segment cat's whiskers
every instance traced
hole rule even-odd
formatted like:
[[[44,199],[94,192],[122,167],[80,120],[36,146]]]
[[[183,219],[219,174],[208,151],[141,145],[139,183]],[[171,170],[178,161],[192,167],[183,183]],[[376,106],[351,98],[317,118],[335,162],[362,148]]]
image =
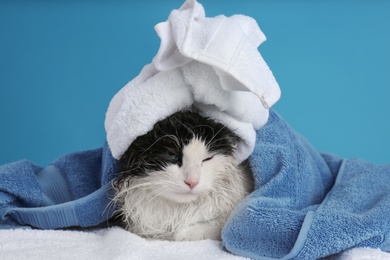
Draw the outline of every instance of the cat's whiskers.
[[[141,183],[133,186],[127,185],[127,187],[126,188],[122,188],[118,190],[115,197],[114,198],[115,201],[119,201],[122,197],[124,197],[129,194],[132,190],[140,189],[145,190],[145,187],[150,186],[152,185],[149,183]]]
[[[213,137],[215,134],[214,128],[212,126],[203,124],[198,124],[200,125],[195,125],[193,128],[193,129],[198,128],[209,128],[212,132]]]
[[[174,139],[172,140],[176,140],[177,138],[177,137],[171,134],[167,134],[165,135],[160,137],[156,140],[140,154],[142,155],[152,148],[155,145],[162,139],[168,137]]]
[[[191,133],[193,137],[195,136],[195,132],[191,129],[192,128],[180,121],[177,122],[181,125]]]
[[[212,138],[205,144],[209,147],[214,143],[216,142],[214,140],[216,137],[221,131],[225,129],[225,126],[222,127],[222,128],[217,131],[217,132],[213,134]],[[221,137],[220,140],[224,139],[226,137]]]
[[[166,187],[167,188],[159,187],[161,188],[156,191],[158,192],[154,191],[153,193],[149,193],[150,197],[149,199],[145,201],[145,205],[146,204],[153,202],[157,197],[161,197],[161,195],[165,193],[170,189]]]

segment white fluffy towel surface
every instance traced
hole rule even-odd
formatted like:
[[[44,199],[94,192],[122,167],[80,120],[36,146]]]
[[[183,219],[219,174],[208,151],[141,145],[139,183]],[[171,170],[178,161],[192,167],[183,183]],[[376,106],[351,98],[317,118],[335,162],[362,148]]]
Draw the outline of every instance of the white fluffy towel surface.
[[[172,11],[167,21],[158,24],[154,27],[161,40],[160,47],[151,64],[146,65],[137,77],[124,86],[113,98],[106,114],[105,126],[107,134],[107,140],[114,158],[119,159],[135,139],[151,130],[155,123],[178,111],[185,109],[194,109],[203,115],[210,117],[232,129],[243,140],[238,144],[237,151],[240,162],[249,157],[254,148],[255,140],[255,130],[259,129],[267,122],[269,109],[280,97],[280,88],[273,75],[258,50],[258,46],[266,39],[255,20],[247,16],[239,15],[228,17],[222,15],[211,18],[206,17],[202,5],[194,0],[187,0],[180,9]]]
[[[0,260],[50,260],[54,259],[59,260],[83,260],[87,259],[102,260],[204,260],[218,259],[225,260],[244,260],[249,258],[236,256],[223,250],[221,242],[212,240],[177,242],[154,240],[147,240],[120,228],[110,228],[87,231],[35,230],[28,229],[26,230],[19,229],[15,230],[0,230]],[[355,248],[338,255],[326,258],[326,260],[386,260],[390,259],[390,254],[377,249],[365,248]]]

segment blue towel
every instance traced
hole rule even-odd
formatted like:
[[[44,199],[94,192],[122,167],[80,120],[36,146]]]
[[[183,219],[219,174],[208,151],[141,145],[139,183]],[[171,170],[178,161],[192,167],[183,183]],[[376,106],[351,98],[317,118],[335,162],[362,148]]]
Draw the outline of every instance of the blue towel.
[[[60,158],[45,168],[37,166],[25,160],[0,166],[0,228],[25,228],[34,227],[44,229],[52,229],[77,226],[88,227],[97,225],[105,221],[112,216],[115,207],[109,202],[112,195],[111,184],[116,169],[117,161],[113,159],[107,144],[101,148],[93,150],[69,154]]]
[[[375,165],[358,160],[342,159],[330,154],[320,154],[302,137],[297,133],[278,115],[270,109],[270,116],[266,125],[258,131],[255,150],[249,159],[254,175],[256,185],[255,189],[234,211],[223,229],[222,236],[224,247],[234,254],[257,259],[315,259],[331,255],[353,247],[371,247],[389,251],[390,215],[390,165]],[[44,169],[27,161],[20,161],[0,167],[0,228],[35,227],[45,229],[53,229],[73,226],[90,227],[105,221],[112,216],[115,209],[109,200],[112,196],[111,183],[115,173],[117,163],[106,144],[102,148],[63,156]]]
[[[269,121],[257,134],[256,149],[249,159],[254,172],[256,188],[234,211],[224,228],[222,234],[223,243],[226,249],[238,255],[259,259],[316,259],[334,254],[353,247],[368,247],[379,248],[386,252],[390,250],[390,180],[390,165],[374,165],[360,160],[350,159],[341,159],[331,154],[320,154],[303,138],[290,127],[279,115],[271,111]]]

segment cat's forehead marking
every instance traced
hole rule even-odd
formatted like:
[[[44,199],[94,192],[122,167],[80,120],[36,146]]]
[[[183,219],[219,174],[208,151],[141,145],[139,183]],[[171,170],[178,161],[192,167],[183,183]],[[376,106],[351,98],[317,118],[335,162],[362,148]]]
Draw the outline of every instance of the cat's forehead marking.
[[[193,159],[198,159],[196,158],[202,159],[209,154],[209,152],[206,145],[204,141],[198,138],[193,138],[188,144],[183,147],[183,156],[184,158]]]

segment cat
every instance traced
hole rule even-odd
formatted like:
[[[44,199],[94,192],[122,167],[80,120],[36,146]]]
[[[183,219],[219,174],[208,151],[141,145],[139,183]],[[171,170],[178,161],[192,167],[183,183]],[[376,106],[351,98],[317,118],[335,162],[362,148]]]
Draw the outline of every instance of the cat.
[[[119,162],[120,170],[113,185],[115,192],[114,201],[118,207],[118,215],[127,230],[146,238],[163,240],[184,241],[208,239],[220,240],[222,227],[236,205],[248,194],[253,190],[253,181],[248,164],[239,164],[235,156],[235,148],[240,139],[233,131],[209,118],[203,117],[198,113],[187,110],[177,112],[163,120],[156,123],[151,131],[135,140],[121,158]]]

